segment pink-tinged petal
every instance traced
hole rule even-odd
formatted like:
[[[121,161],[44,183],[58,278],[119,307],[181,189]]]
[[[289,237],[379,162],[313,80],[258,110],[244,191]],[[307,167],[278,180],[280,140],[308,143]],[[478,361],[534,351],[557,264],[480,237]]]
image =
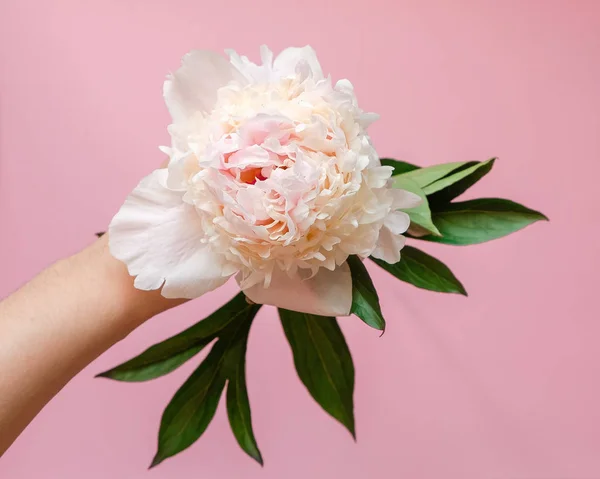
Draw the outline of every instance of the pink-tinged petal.
[[[385,226],[381,228],[376,248],[371,255],[376,258],[386,261],[387,263],[394,264],[400,261],[400,251],[404,246],[406,239],[404,236],[394,234]]]
[[[140,182],[111,221],[109,228],[109,246],[111,254],[126,265],[130,274],[136,277],[134,284],[136,288],[144,290],[154,290],[163,287],[162,295],[169,298],[195,298],[224,284],[232,273],[230,266],[224,263],[222,256],[213,254],[208,245],[202,242],[205,236],[201,219],[193,206],[187,204],[182,201],[183,193],[166,189],[167,171],[163,169],[155,171]]]
[[[384,225],[394,234],[399,235],[405,232],[408,228],[410,224],[410,219],[409,215],[401,211],[391,211],[386,217],[384,221]]]
[[[294,129],[294,125],[292,121],[286,117],[281,115],[272,115],[261,113],[245,122],[240,128],[239,133],[244,146],[255,145],[261,145],[267,138],[272,137],[280,141],[280,144],[284,144],[288,141],[290,134]]]
[[[304,280],[297,274],[290,278],[287,273],[278,269],[274,269],[270,286],[266,289],[260,283],[243,290],[247,297],[252,301],[258,304],[267,304],[290,310],[325,316],[349,316],[352,302],[352,281],[349,266],[345,263],[332,271],[322,267],[314,277]]]
[[[175,123],[184,121],[198,112],[210,112],[216,102],[218,89],[233,80],[244,83],[245,79],[233,65],[224,57],[214,52],[199,50],[193,50],[183,57],[181,67],[167,78],[163,87],[163,93],[168,108]]]
[[[229,156],[226,165],[229,168],[238,168],[243,169],[249,166],[260,167],[268,166],[272,164],[269,153],[259,145],[253,145],[246,148],[241,149]]]
[[[284,50],[278,55],[274,61],[273,67],[276,72],[283,76],[295,76],[298,67],[304,64],[307,66],[312,74],[313,79],[317,81],[323,79],[323,73],[315,52],[313,48],[309,46],[299,48],[297,47],[291,47]]]

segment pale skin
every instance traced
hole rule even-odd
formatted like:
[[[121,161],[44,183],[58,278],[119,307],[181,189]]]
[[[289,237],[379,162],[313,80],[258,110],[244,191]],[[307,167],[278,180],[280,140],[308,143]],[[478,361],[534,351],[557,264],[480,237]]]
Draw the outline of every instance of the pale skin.
[[[54,395],[85,366],[148,319],[184,301],[163,298],[159,291],[141,291],[134,288],[133,281],[124,264],[113,258],[108,249],[108,239],[106,234],[84,250],[49,267],[28,283],[0,303],[0,457],[23,430]]]

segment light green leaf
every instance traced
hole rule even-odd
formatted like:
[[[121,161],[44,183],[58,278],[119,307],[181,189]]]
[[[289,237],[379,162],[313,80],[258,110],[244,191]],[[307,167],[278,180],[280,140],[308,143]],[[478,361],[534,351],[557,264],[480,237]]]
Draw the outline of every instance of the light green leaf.
[[[422,189],[440,179],[459,168],[467,164],[467,162],[455,162],[453,163],[445,163],[421,168],[404,173],[401,176],[412,180]]]
[[[424,188],[424,191],[428,196],[437,193],[436,202],[446,201],[450,201],[461,194],[474,184],[492,169],[495,159],[491,159],[483,162],[475,162],[470,166],[457,169],[450,174],[432,183]]]
[[[311,395],[322,408],[346,427],[355,439],[354,407],[353,402],[354,380],[354,368],[351,355],[343,335],[338,325],[336,318],[319,316],[279,309],[279,314],[284,331],[292,350],[296,370],[301,380]]]
[[[467,294],[463,286],[446,265],[435,258],[411,246],[405,246],[401,252],[401,259],[399,263],[391,264],[375,258],[371,258],[374,262],[393,275],[397,278],[420,288],[432,291],[451,293]]]
[[[245,369],[246,363],[246,353],[248,334],[246,333],[236,344],[235,348],[231,349],[228,360],[228,375],[229,379],[226,398],[228,415],[231,428],[236,439],[241,448],[249,455],[263,466],[263,459],[257,444],[252,427],[251,413],[246,383],[246,373]]]
[[[392,166],[394,169],[392,176],[397,175],[418,169],[420,168],[413,164],[389,158],[381,158],[380,161],[382,166]]]
[[[136,357],[114,368],[99,374],[98,376],[123,381],[134,382],[145,381],[165,375],[180,366],[196,354],[217,337],[218,333],[237,320],[255,316],[257,310],[257,306],[248,304],[243,293],[239,293],[237,296],[205,319],[176,335],[152,346]]]
[[[404,175],[400,175],[393,178],[393,184],[394,188],[398,188],[406,190],[418,195],[421,199],[421,203],[416,207],[402,210],[409,215],[411,222],[411,226],[416,225],[424,229],[425,234],[429,233],[437,235],[441,235],[432,220],[428,199],[423,190],[412,180]]]
[[[356,256],[350,256],[347,261],[351,272],[353,289],[352,294],[352,303],[351,312],[357,316],[368,325],[376,329],[381,330],[385,330],[385,321],[381,312],[378,295],[367,270],[362,261]]]
[[[541,213],[509,200],[494,198],[484,198],[469,201],[452,203],[442,206],[439,210],[432,213],[433,220],[441,233],[441,237],[431,235],[418,238],[422,240],[455,245],[468,245],[481,243],[502,237],[517,231],[534,222],[549,219]]]

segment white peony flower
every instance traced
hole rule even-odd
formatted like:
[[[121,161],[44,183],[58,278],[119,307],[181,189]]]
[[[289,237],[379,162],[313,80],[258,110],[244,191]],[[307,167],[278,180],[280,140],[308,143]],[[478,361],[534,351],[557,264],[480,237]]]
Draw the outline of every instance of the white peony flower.
[[[352,298],[352,281],[346,261],[349,255],[377,257],[391,263],[399,261],[410,217],[397,209],[415,207],[419,196],[390,186],[391,167],[382,166],[365,128],[378,117],[359,109],[352,85],[347,79],[334,84],[324,76],[312,47],[300,48],[288,48],[273,60],[273,54],[266,46],[261,48],[262,66],[229,51],[230,60],[210,51],[193,51],[184,56],[181,67],[164,82],[164,96],[173,121],[168,130],[172,138],[172,148],[162,148],[170,157],[168,169],[154,171],[135,188],[109,226],[109,242],[112,255],[126,264],[139,290],[162,289],[162,295],[169,298],[195,298],[220,286],[234,275],[250,301],[321,315],[349,315]]]

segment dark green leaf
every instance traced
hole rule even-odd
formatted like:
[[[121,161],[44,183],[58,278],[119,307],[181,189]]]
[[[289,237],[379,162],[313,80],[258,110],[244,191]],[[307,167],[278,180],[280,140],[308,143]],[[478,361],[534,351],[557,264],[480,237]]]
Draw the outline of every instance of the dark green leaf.
[[[239,293],[237,296],[205,319],[176,335],[150,347],[138,356],[97,376],[123,381],[136,382],[150,380],[164,375],[174,370],[200,351],[208,344],[215,339],[219,332],[238,320],[243,320],[256,314],[257,306],[248,304],[243,293]]]
[[[422,237],[418,239],[455,245],[467,245],[481,243],[502,237],[517,231],[534,222],[548,219],[541,213],[530,209],[524,206],[506,199],[490,198],[485,198],[462,202],[449,203],[433,213],[433,220],[441,233],[441,237],[431,235]]]
[[[403,178],[408,178],[414,181],[420,188],[424,189],[429,185],[467,164],[467,162],[455,162],[453,163],[444,163],[427,167],[420,168],[402,174]]]
[[[432,198],[431,202],[441,203],[448,202],[461,194],[478,181],[492,169],[495,159],[493,158],[484,162],[475,162],[471,165],[466,167],[460,168],[448,175],[425,187],[424,192]]]
[[[394,169],[392,176],[397,175],[418,169],[420,168],[413,164],[389,158],[381,158],[380,161],[382,166],[392,166]]]
[[[228,367],[228,374],[229,380],[227,388],[227,409],[230,425],[238,443],[243,450],[263,466],[263,460],[256,441],[252,427],[251,413],[246,383],[245,359],[248,335],[246,331],[246,333],[229,352]]]
[[[186,449],[201,436],[214,416],[218,403],[227,379],[231,379],[237,370],[235,365],[239,364],[240,356],[245,354],[246,345],[249,329],[254,318],[261,305],[252,305],[248,314],[231,324],[231,327],[220,332],[220,337],[206,358],[177,392],[164,411],[159,432],[158,450],[152,462],[151,467],[155,466],[164,460]]]
[[[205,346],[211,342],[214,338],[196,341],[193,345],[176,353],[175,349],[165,352],[163,357],[158,348],[155,350],[151,350],[152,347],[160,347],[162,343],[153,346],[140,355],[112,369],[99,374],[96,376],[127,382],[141,382],[157,378],[167,374],[173,371],[202,350]]]
[[[410,216],[411,224],[411,230],[415,230],[416,226],[420,227],[419,231],[423,230],[421,235],[426,234],[431,234],[440,235],[440,234],[432,220],[428,199],[423,190],[412,180],[403,175],[399,175],[393,179],[393,187],[406,190],[418,195],[421,199],[421,203],[416,207],[402,210]]]
[[[381,312],[378,296],[369,274],[362,261],[356,256],[350,256],[347,261],[351,271],[353,291],[352,292],[352,303],[351,312],[357,316],[368,325],[376,329],[381,330],[385,330],[385,321]]]
[[[390,264],[386,262],[375,258],[370,258],[376,263],[384,269],[399,279],[423,289],[440,292],[451,293],[467,294],[463,286],[446,265],[435,258],[415,248],[406,245],[401,252],[401,261],[395,264]]]
[[[172,456],[187,448],[197,440],[207,428],[215,413],[220,397],[225,385],[226,377],[223,371],[223,365],[227,350],[227,345],[225,341],[219,340],[206,358],[177,392],[164,411],[159,432],[158,450],[150,467],[154,467],[167,458]]]
[[[319,316],[279,309],[279,313],[285,334],[292,349],[295,367],[300,378],[312,396],[323,408],[327,412],[344,425],[355,438],[355,428],[353,408],[354,368],[350,352],[343,335],[338,325],[336,318]]]

